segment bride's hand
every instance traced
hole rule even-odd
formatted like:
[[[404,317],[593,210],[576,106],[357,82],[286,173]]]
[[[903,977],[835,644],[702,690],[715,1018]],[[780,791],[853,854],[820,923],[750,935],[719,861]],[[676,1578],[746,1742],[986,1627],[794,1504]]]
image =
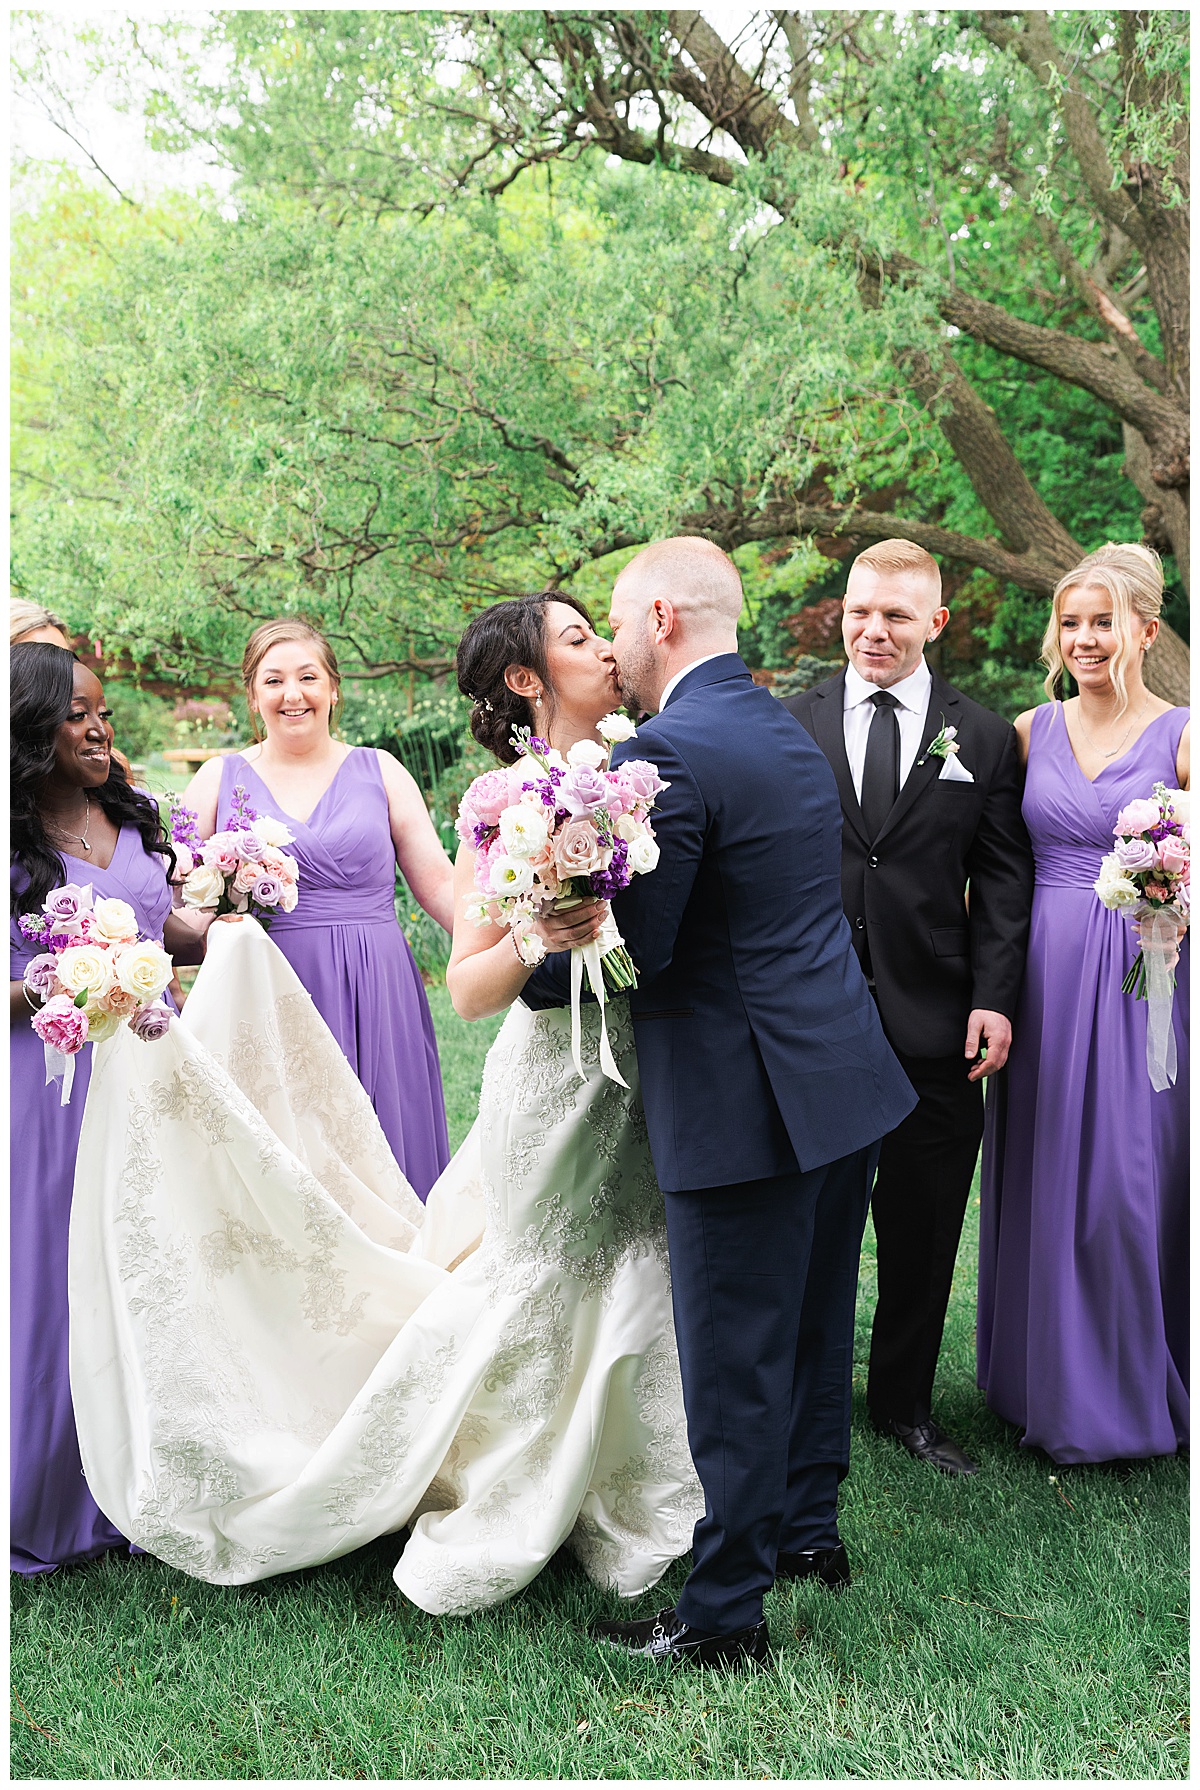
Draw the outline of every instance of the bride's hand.
[[[535,923],[533,929],[545,944],[548,952],[562,952],[588,943],[597,937],[609,910],[606,903],[590,897],[563,912],[546,909]]]

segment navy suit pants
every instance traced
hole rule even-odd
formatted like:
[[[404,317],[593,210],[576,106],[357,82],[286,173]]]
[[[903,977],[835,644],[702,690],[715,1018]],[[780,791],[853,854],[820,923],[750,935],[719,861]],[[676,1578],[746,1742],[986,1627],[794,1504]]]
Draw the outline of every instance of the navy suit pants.
[[[701,1630],[724,1634],[760,1621],[764,1596],[775,1580],[776,1554],[837,1543],[837,1486],[848,1469],[855,1299],[860,1248],[879,1148],[878,1143],[810,1171],[665,1196],[675,1322],[691,1452],[707,1506],[693,1533],[693,1568],[676,1606],[680,1619]]]

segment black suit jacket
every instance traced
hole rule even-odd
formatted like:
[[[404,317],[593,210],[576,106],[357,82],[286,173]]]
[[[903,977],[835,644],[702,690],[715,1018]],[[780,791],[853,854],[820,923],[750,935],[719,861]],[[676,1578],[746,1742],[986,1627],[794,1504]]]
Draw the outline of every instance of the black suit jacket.
[[[854,788],[845,746],[843,713],[845,672],[783,703],[816,740],[835,771],[843,814],[842,900],[860,956],[867,945],[879,1008],[889,1038],[901,1053],[922,1058],[961,1053],[970,1010],[981,1007],[1014,1017],[1024,969],[1033,887],[1032,852],[1020,809],[1024,781],[1013,726],[934,674],[921,749],[881,832],[870,840]],[[973,784],[941,779],[943,761],[925,750],[944,724],[958,728],[959,762],[973,774]]]

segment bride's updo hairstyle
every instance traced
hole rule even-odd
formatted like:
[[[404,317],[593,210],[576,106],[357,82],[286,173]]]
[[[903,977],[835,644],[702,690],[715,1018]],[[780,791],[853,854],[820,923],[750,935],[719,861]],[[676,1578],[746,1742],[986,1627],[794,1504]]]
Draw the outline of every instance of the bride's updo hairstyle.
[[[1110,676],[1118,697],[1118,715],[1129,705],[1125,674],[1137,654],[1131,630],[1134,616],[1145,622],[1161,618],[1164,579],[1161,560],[1153,550],[1138,544],[1108,543],[1090,554],[1060,580],[1053,593],[1051,614],[1042,645],[1042,660],[1049,670],[1043,686],[1052,699],[1061,692],[1064,666],[1060,645],[1060,623],[1067,593],[1086,588],[1104,591],[1109,597],[1117,649],[1110,663]]]
[[[456,661],[458,688],[473,704],[470,727],[474,738],[504,764],[512,764],[517,757],[509,742],[515,727],[535,724],[535,712],[529,702],[508,687],[504,676],[511,667],[527,667],[541,680],[544,693],[542,707],[536,711],[536,730],[544,735],[552,717],[555,694],[548,675],[545,635],[546,608],[550,603],[561,603],[578,612],[592,629],[589,613],[578,600],[562,591],[550,590],[496,603],[475,616],[460,639]]]
[[[328,641],[316,627],[301,616],[290,616],[264,622],[252,632],[245,647],[242,663],[243,682],[249,704],[259,667],[269,651],[278,644],[295,641],[311,644],[318,659],[331,680],[333,691],[329,720],[332,726],[334,712],[340,699],[340,674],[334,653]],[[254,741],[261,741],[264,736],[259,715],[250,707],[250,725]]]

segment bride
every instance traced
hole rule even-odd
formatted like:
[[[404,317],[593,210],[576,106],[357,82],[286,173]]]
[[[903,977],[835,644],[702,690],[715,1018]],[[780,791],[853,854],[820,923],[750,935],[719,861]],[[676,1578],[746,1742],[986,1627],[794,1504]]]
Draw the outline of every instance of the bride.
[[[584,1009],[586,1080],[574,1072],[567,1011],[529,1012],[518,999],[528,975],[507,932],[457,920],[447,982],[457,1011],[469,1019],[511,1009],[487,1057],[476,1125],[422,1208],[391,1157],[369,1101],[288,963],[254,921],[212,927],[208,955],[182,1017],[152,1046],[123,1031],[97,1050],[80,1147],[70,1246],[71,1374],[86,1479],[102,1510],[140,1547],[197,1578],[232,1585],[331,1560],[385,1534],[411,1529],[393,1576],[404,1595],[430,1614],[465,1613],[512,1596],[566,1542],[595,1581],[630,1597],[651,1586],[687,1547],[704,1504],[688,1454],[671,1311],[662,1202],[649,1154],[627,1008],[609,1005],[609,1035],[627,1090],[599,1072],[597,1008]],[[512,726],[530,723],[565,754],[618,700],[610,650],[572,599],[542,595],[494,605],[467,628],[459,652],[459,684],[474,701],[473,732],[505,762]],[[560,950],[594,936],[604,911],[591,904],[545,922],[547,947]],[[472,887],[472,853],[464,846],[456,868],[456,914]]]

